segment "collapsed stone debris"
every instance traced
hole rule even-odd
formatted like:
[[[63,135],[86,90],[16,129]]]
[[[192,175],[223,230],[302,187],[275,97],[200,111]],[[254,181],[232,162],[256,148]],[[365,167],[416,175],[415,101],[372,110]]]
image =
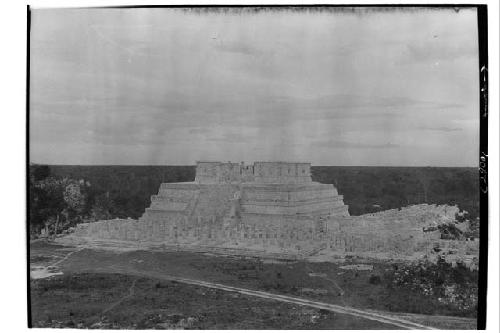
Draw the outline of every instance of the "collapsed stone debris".
[[[318,255],[342,256],[351,255],[376,258],[398,258],[415,259],[430,255],[436,255],[436,249],[455,260],[470,261],[478,255],[478,241],[441,240],[438,225],[454,222],[459,210],[456,206],[423,204],[358,216],[350,216],[342,196],[332,184],[322,184],[311,180],[310,163],[272,162],[255,162],[252,166],[241,163],[197,162],[195,182],[161,184],[158,194],[151,197],[151,205],[138,220],[109,220],[79,225],[70,237],[90,240],[112,240],[181,246],[188,248],[200,248],[287,257],[308,257]]]

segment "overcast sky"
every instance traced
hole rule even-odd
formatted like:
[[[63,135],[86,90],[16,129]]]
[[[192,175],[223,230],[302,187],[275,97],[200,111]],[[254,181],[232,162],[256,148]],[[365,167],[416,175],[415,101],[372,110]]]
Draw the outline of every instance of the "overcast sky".
[[[475,10],[397,10],[316,11],[312,12],[279,10],[254,12],[235,10],[224,12],[157,9],[41,9],[32,11],[30,86],[30,150],[32,162],[59,164],[192,164],[197,160],[245,161],[278,160],[311,162],[316,165],[459,166],[477,166],[479,135],[479,117],[477,27]]]

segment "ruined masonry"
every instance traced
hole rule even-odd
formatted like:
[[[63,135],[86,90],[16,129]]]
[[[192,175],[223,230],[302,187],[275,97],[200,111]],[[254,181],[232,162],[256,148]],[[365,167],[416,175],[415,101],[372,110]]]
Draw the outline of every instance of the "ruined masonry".
[[[187,248],[210,248],[228,251],[235,250],[240,252],[263,253],[286,256],[311,256],[323,250],[336,254],[354,254],[372,257],[403,257],[428,252],[439,241],[439,233],[422,231],[427,227],[454,220],[458,207],[421,205],[360,216],[349,216],[348,208],[334,186],[311,181],[310,163],[270,162],[255,162],[252,166],[241,163],[197,162],[195,182],[161,184],[158,194],[151,197],[151,205],[138,220],[111,220],[79,225],[73,236],[93,240],[115,240],[141,243],[183,246]],[[465,251],[474,252],[474,245],[468,247],[454,246]]]

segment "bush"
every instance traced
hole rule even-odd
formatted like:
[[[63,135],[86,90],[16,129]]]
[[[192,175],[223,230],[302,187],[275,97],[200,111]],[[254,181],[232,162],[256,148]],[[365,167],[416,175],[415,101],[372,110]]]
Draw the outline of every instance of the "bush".
[[[381,283],[381,279],[380,276],[376,275],[371,275],[369,279],[369,283],[372,284],[377,285]]]
[[[404,289],[422,296],[426,299],[436,301],[434,302],[446,307],[449,315],[470,316],[475,316],[477,307],[478,281],[478,276],[477,271],[471,271],[464,266],[459,264],[455,267],[441,259],[436,263],[425,261],[409,264],[401,264],[398,268],[394,267],[385,274],[384,278],[387,282],[389,288]]]

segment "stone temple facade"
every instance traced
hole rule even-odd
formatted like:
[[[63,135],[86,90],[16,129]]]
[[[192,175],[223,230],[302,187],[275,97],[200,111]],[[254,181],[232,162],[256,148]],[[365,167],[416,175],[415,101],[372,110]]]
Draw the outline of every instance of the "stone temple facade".
[[[310,163],[272,162],[256,162],[250,166],[242,163],[197,162],[195,182],[171,183],[162,183],[157,194],[152,196],[150,205],[138,220],[110,220],[78,225],[74,236],[92,240],[132,241],[138,244],[160,244],[166,246],[182,246],[187,248],[219,250],[271,254],[275,256],[295,256],[303,257],[326,251],[342,255],[352,254],[371,257],[393,257],[410,256],[432,250],[440,241],[438,232],[423,232],[437,229],[428,227],[454,221],[459,208],[450,206],[420,205],[359,216],[349,216],[348,208],[334,186],[311,181]],[[478,244],[453,244],[457,248],[474,252]]]

